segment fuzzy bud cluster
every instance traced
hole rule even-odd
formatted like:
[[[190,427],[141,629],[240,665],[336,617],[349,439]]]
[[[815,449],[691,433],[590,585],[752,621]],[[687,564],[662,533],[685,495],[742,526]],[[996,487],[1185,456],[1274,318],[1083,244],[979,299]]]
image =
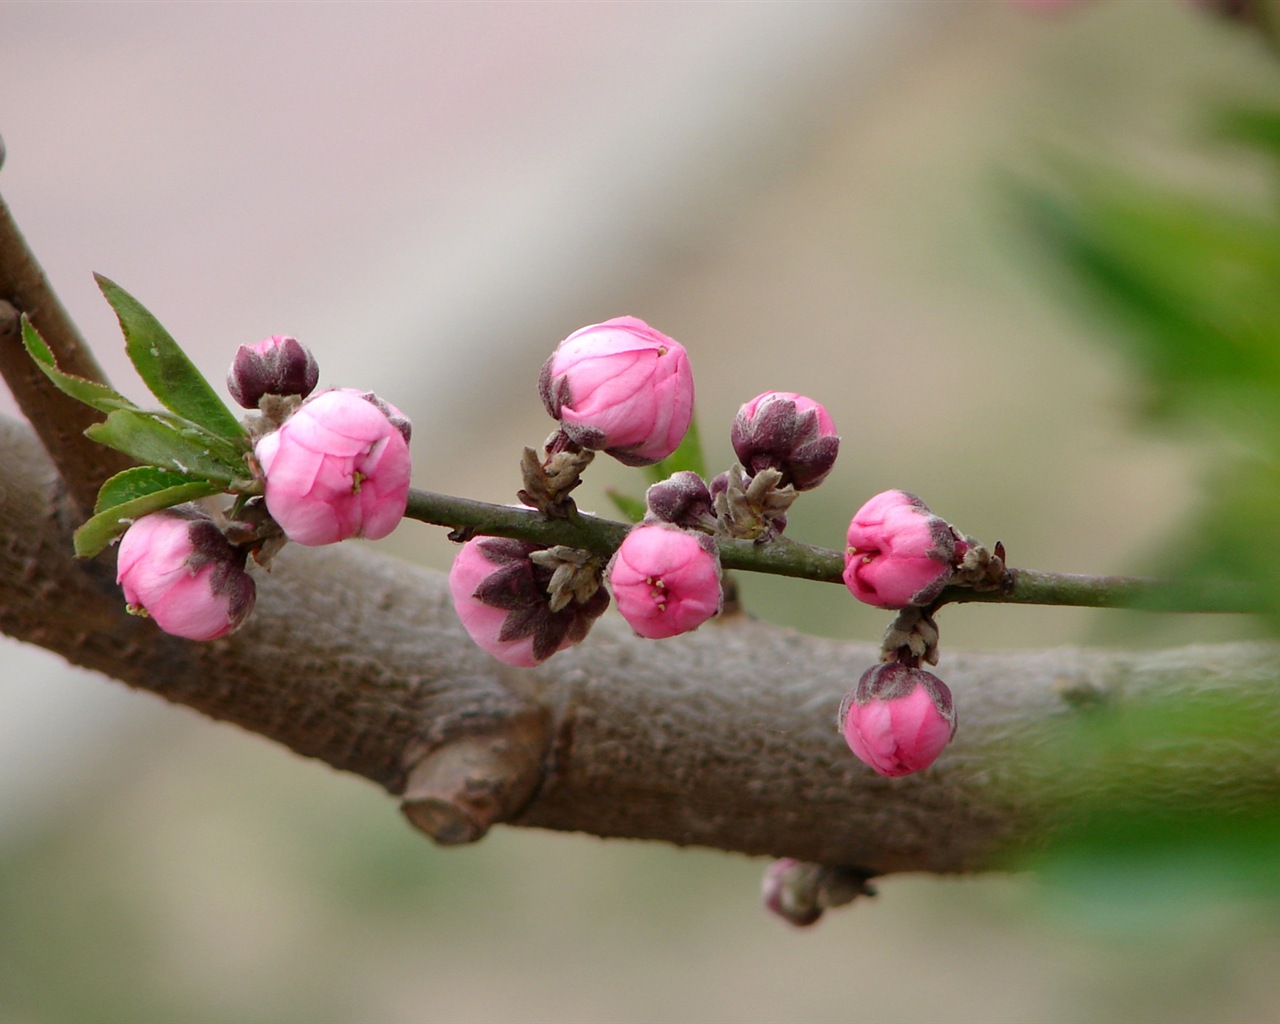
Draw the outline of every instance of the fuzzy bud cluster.
[[[455,558],[448,578],[454,606],[465,629],[477,645],[509,666],[534,667],[555,653],[581,641],[609,603],[608,593],[600,586],[599,567],[582,560],[572,572],[572,561],[559,557],[555,549],[515,539],[482,537],[466,541]]]
[[[731,431],[732,446],[746,472],[753,476],[767,469],[778,470],[782,483],[802,492],[816,487],[825,479],[835,463],[840,440],[830,416],[822,405],[805,396],[788,392],[766,392],[744,404],[737,413]]]

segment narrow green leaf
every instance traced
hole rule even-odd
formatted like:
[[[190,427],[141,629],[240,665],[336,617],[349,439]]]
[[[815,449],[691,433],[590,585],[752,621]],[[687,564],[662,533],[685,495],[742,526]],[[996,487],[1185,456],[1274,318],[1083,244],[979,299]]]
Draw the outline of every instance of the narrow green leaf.
[[[696,415],[691,421],[689,429],[678,448],[667,458],[651,466],[647,467],[645,471],[653,483],[659,482],[680,471],[693,471],[706,479],[705,465],[700,441]]]
[[[116,313],[125,336],[128,355],[147,386],[165,407],[216,435],[234,442],[246,439],[244,428],[165,329],[145,307],[120,287],[101,275],[94,275],[99,287]]]
[[[128,528],[135,519],[159,510],[219,493],[222,489],[218,484],[204,480],[194,481],[145,494],[134,499],[108,508],[96,514],[76,530],[73,538],[76,556],[88,559],[99,553]]]
[[[1065,197],[1033,191],[1023,194],[1023,212],[1059,262],[1084,289],[1082,294],[1130,329],[1117,337],[1144,372],[1153,389],[1150,413],[1177,414],[1208,400],[1220,405],[1223,388],[1245,387],[1273,392],[1280,390],[1280,297],[1273,283],[1280,278],[1280,228],[1271,217],[1254,216],[1134,182],[1077,173]]]
[[[222,484],[224,489],[234,481],[245,481],[250,475],[244,462],[223,458],[194,431],[185,432],[152,414],[117,409],[102,423],[91,426],[86,433],[91,439],[125,453],[143,464],[194,476],[204,477]]]
[[[133,403],[106,385],[63,372],[57,368],[54,355],[25,314],[20,318],[24,347],[38,367],[59,390],[71,397],[97,410],[108,413],[118,409],[137,409]]]
[[[621,514],[632,522],[638,522],[642,520],[646,512],[645,502],[612,489],[606,489],[606,494]]]
[[[94,512],[100,513],[157,492],[197,482],[212,483],[197,477],[152,466],[138,466],[126,470],[108,479],[99,490]]]

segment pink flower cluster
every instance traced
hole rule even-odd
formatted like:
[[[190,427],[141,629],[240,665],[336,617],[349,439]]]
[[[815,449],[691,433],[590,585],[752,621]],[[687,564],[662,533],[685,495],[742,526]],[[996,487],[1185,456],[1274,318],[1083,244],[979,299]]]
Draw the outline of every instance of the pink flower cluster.
[[[207,514],[192,506],[174,507],[139,518],[123,535],[118,555],[118,578],[131,611],[148,614],[165,632],[205,641],[228,635],[244,622],[254,602],[255,586],[245,569],[249,553],[263,564],[284,538],[305,545],[330,544],[350,537],[383,538],[395,528],[406,510],[410,474],[409,421],[400,411],[371,393],[347,389],[330,390],[308,398],[318,381],[318,367],[311,353],[290,336],[273,336],[255,344],[240,346],[228,375],[228,389],[242,406],[263,410],[253,425],[258,435],[253,455],[262,476],[263,496],[235,506],[244,521],[232,521],[225,533]]]
[[[690,632],[721,612],[723,601],[717,536],[761,538],[779,534],[785,525],[785,509],[797,492],[817,486],[830,470],[840,444],[830,417],[819,403],[793,392],[766,392],[742,406],[733,425],[732,442],[743,465],[708,484],[697,473],[683,470],[652,486],[646,495],[647,515],[623,540],[603,573],[620,613],[639,636],[658,640]],[[544,404],[561,428],[548,444],[543,474],[561,471],[552,459],[563,452],[604,451],[632,467],[654,464],[674,454],[692,422],[694,387],[685,348],[635,317],[619,317],[577,330],[562,341],[542,367],[538,388]],[[580,627],[552,629],[550,615],[564,613],[563,598],[550,596],[532,565],[544,556],[482,541],[468,541],[455,559],[450,583],[460,620],[478,645],[509,664],[533,665],[582,637],[593,615],[580,616]],[[521,500],[554,514],[532,491],[577,486],[576,474],[567,485],[534,475]]]

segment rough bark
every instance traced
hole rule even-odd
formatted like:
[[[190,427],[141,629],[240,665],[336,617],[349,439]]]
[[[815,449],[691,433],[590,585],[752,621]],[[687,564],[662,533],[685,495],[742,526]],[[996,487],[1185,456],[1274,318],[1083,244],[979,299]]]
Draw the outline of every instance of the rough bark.
[[[533,670],[508,669],[473,647],[454,617],[443,576],[386,559],[363,546],[287,550],[259,581],[259,602],[249,625],[233,637],[202,645],[165,636],[150,622],[126,615],[108,560],[74,561],[69,536],[76,519],[58,499],[57,473],[26,426],[5,421],[0,429],[0,630],[139,688],[238,725],[340,769],[361,774],[401,797],[408,818],[442,842],[467,842],[499,822],[791,857],[878,874],[897,871],[963,872],[999,867],[1008,853],[1042,843],[1064,804],[1098,795],[1099,776],[1056,776],[1050,792],[1037,785],[1036,737],[1055,722],[1102,702],[1140,704],[1218,691],[1234,694],[1277,734],[1280,652],[1268,645],[1228,645],[1139,654],[1075,650],[947,655],[940,669],[957,697],[961,729],[933,769],[901,780],[880,779],[854,759],[835,730],[833,717],[842,696],[876,655],[875,647],[798,635],[736,614],[668,642],[640,641],[610,612],[584,644]],[[1234,746],[1189,752],[1185,772],[1168,796],[1175,805],[1252,810],[1275,802],[1278,751]]]

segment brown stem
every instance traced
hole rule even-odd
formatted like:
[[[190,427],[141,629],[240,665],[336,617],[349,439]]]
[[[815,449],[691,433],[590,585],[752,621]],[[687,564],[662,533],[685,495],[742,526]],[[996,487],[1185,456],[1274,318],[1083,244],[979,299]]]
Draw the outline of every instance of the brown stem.
[[[81,513],[91,513],[100,483],[131,464],[125,456],[84,438],[83,430],[102,417],[97,412],[58,391],[36,367],[22,346],[18,317],[25,312],[50,347],[61,370],[96,381],[105,382],[104,375],[50,285],[5,204],[0,197],[0,372],[26,418],[33,424]]]
[[[613,613],[601,618],[586,642],[533,670],[508,669],[473,647],[454,616],[444,576],[411,568],[361,548],[285,549],[270,575],[259,574],[259,603],[248,626],[232,638],[201,645],[167,637],[151,623],[124,615],[122,598],[101,566],[74,561],[64,521],[50,514],[51,467],[25,427],[0,426],[0,588],[0,630],[165,698],[228,721],[406,796],[406,814],[445,841],[473,838],[495,821],[782,856],[878,874],[895,871],[962,872],[1002,867],[1008,852],[1036,847],[1052,829],[1063,805],[1109,794],[1097,773],[1059,772],[1046,781],[1034,743],[1052,724],[1114,701],[1137,707],[1214,692],[1232,694],[1273,736],[1280,732],[1280,704],[1274,697],[1280,652],[1271,645],[1217,646],[1141,654],[1072,650],[948,655],[939,669],[956,696],[961,726],[954,743],[928,772],[902,779],[881,779],[852,757],[834,727],[835,708],[861,671],[878,659],[875,646],[803,636],[734,615],[667,642],[640,641]],[[1188,750],[1186,771],[1168,789],[1177,808],[1253,812],[1274,803],[1275,747],[1227,739]]]

